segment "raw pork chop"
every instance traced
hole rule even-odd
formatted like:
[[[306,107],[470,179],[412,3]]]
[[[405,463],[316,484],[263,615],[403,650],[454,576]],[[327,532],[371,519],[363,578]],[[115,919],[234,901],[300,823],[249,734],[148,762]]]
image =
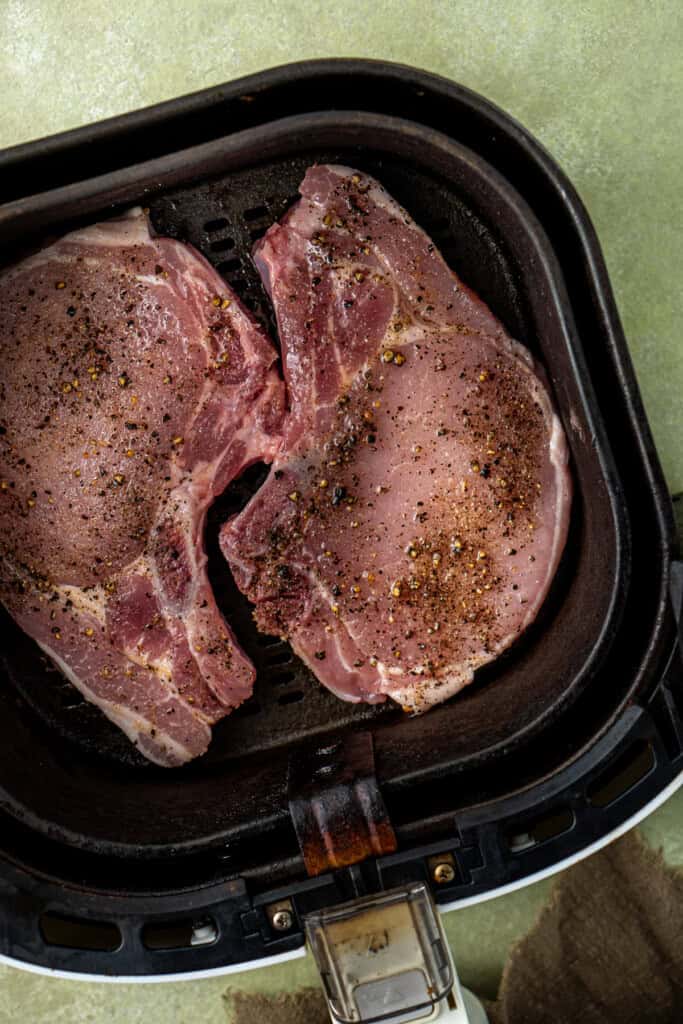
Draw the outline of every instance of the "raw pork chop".
[[[276,309],[291,407],[281,448],[265,486],[222,532],[222,548],[242,589],[256,605],[255,618],[263,631],[284,635],[322,683],[347,700],[375,702],[391,697],[408,709],[421,710],[454,694],[472,679],[474,670],[506,649],[534,619],[553,579],[566,538],[571,496],[565,439],[547,391],[528,351],[512,340],[486,306],[456,278],[428,238],[373,179],[344,167],[319,165],[306,172],[299,201],[256,247],[255,259]]]
[[[0,276],[1,356],[0,461],[1,597],[15,619],[42,647],[88,700],[98,705],[152,761],[173,767],[202,753],[210,742],[210,726],[250,695],[254,673],[218,610],[208,582],[202,532],[207,505],[248,463],[274,455],[282,406],[282,385],[273,367],[276,355],[264,334],[201,255],[174,240],[151,237],[146,217],[137,209],[128,216],[74,232]]]

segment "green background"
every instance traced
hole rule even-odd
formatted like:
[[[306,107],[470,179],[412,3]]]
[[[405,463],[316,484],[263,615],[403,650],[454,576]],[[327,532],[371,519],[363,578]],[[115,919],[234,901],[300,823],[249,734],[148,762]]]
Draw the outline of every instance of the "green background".
[[[516,4],[483,0],[390,0],[293,3],[280,0],[148,3],[119,0],[67,3],[63,0],[0,0],[0,148],[140,107],[274,65],[304,58],[343,56],[383,58],[426,68],[457,80],[497,102],[529,128],[562,164],[587,206],[601,240],[649,419],[672,493],[683,491],[682,415],[683,369],[681,270],[683,266],[682,168],[683,5],[677,0],[597,0],[564,4],[543,0],[517,0]],[[274,991],[314,980],[308,960],[238,976],[167,985],[115,986],[47,979],[0,967],[0,1022],[117,1022],[225,1024],[228,1016],[221,997],[229,984]],[[549,891],[549,880],[517,893],[448,915],[447,926],[463,981],[475,989],[493,995],[506,950],[529,926]],[[683,798],[679,793],[647,821],[643,832],[674,863],[683,863]]]

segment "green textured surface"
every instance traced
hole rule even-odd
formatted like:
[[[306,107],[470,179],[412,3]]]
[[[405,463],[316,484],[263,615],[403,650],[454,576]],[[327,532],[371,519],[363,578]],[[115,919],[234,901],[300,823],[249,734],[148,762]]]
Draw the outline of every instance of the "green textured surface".
[[[321,56],[366,56],[410,63],[453,78],[488,96],[522,121],[561,162],[588,207],[602,243],[653,432],[672,491],[683,491],[683,456],[680,394],[683,390],[682,295],[680,280],[683,252],[681,168],[683,157],[681,122],[683,8],[678,0],[600,0],[552,7],[546,0],[519,0],[514,4],[481,0],[392,0],[292,3],[287,0],[153,4],[91,0],[71,5],[53,0],[0,0],[0,148],[139,107],[280,63]],[[0,1024],[102,1022],[133,1024],[227,1024],[222,995],[228,985],[271,992],[313,981],[310,963],[299,961],[277,968],[223,978],[168,985],[113,986],[43,978],[0,967]],[[464,982],[482,993],[493,994],[507,949],[531,924],[549,890],[549,880],[519,892],[447,916],[447,928]],[[683,796],[677,795],[643,824],[643,833],[675,863],[683,863]]]

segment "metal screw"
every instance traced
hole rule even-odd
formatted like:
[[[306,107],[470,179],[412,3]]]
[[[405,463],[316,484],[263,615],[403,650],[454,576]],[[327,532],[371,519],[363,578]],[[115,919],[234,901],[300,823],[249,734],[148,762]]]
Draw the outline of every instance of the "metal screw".
[[[448,862],[439,862],[434,868],[433,873],[433,877],[436,882],[440,884],[444,884],[452,882],[455,877],[455,870],[452,864]]]
[[[273,928],[279,931],[287,931],[293,926],[293,917],[291,912],[285,909],[281,909],[276,911],[272,914],[271,921]]]

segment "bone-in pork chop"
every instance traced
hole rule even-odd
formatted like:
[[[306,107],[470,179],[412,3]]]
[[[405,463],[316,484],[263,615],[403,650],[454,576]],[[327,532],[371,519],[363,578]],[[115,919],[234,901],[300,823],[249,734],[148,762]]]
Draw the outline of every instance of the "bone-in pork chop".
[[[222,531],[222,547],[241,588],[255,604],[256,621],[264,631],[285,636],[322,683],[347,700],[377,702],[389,696],[407,708],[421,710],[454,694],[472,679],[474,671],[509,647],[533,620],[546,596],[565,543],[571,503],[565,438],[544,383],[528,351],[510,338],[488,308],[454,275],[427,236],[373,178],[340,166],[315,166],[306,173],[299,203],[257,243],[255,259],[276,310],[290,402],[281,448],[264,487]]]
[[[194,250],[173,240],[151,236],[146,217],[140,212],[75,232],[0,275],[0,424],[1,599],[21,627],[37,641],[81,692],[127,733],[149,760],[175,766],[205,751],[213,724],[250,695],[254,673],[219,611],[208,583],[202,533],[207,506],[245,466],[256,460],[270,461],[276,449],[283,404],[282,385],[273,366],[276,354],[268,339],[209,264]]]

